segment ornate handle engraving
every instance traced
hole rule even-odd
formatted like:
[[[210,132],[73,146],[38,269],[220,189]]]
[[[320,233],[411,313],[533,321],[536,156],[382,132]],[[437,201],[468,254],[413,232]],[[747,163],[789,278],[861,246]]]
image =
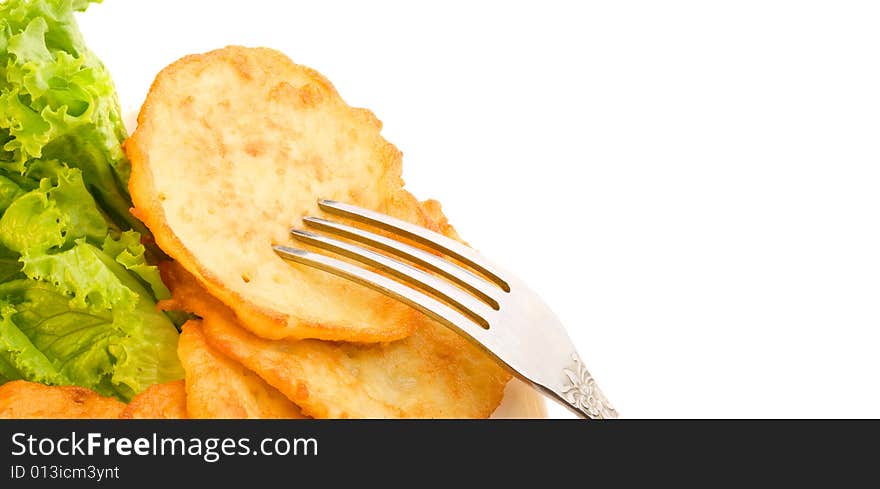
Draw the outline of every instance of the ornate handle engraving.
[[[563,382],[562,396],[572,405],[590,419],[610,419],[617,418],[618,413],[610,404],[598,387],[593,377],[587,370],[577,353],[572,353],[572,362],[569,367],[562,369],[566,378]]]

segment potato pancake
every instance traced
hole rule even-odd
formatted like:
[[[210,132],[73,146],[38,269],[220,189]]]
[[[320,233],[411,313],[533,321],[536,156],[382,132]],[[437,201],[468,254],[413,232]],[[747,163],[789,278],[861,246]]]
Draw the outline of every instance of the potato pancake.
[[[179,355],[186,374],[186,407],[191,418],[253,419],[268,418],[282,419],[303,418],[299,408],[276,389],[268,384],[258,376],[240,364],[226,357],[207,344],[202,329],[201,321],[191,319],[183,327],[178,349]]]
[[[166,383],[153,385],[134,397],[122,413],[120,418],[129,419],[187,419],[185,386],[183,379]]]
[[[111,419],[118,418],[125,408],[125,404],[115,398],[103,396],[89,389],[75,386],[52,386],[20,380],[16,380],[0,385],[0,419],[44,418],[65,419]]]
[[[213,297],[187,272],[177,263],[162,265],[163,278],[172,292],[172,299],[161,303],[161,308],[186,310],[202,316],[204,334],[210,345],[254,372],[301,407],[305,414],[319,418],[404,418],[468,418],[488,417],[500,403],[509,374],[470,343],[438,323],[425,321],[409,338],[391,343],[370,345],[314,340],[265,340],[245,330],[230,309]],[[189,384],[188,361],[182,358]]]
[[[326,78],[271,49],[232,47],[183,58],[160,71],[138,116],[138,127],[124,146],[133,166],[129,186],[137,216],[151,229],[159,246],[198,279],[209,292],[231,308],[244,327],[264,338],[312,338],[358,342],[383,342],[407,337],[425,321],[419,313],[379,293],[327,273],[281,260],[271,246],[290,243],[289,229],[308,215],[323,215],[317,205],[317,198],[336,199],[380,212],[456,237],[435,201],[421,203],[403,188],[401,153],[380,135],[381,124],[369,110],[349,107]]]

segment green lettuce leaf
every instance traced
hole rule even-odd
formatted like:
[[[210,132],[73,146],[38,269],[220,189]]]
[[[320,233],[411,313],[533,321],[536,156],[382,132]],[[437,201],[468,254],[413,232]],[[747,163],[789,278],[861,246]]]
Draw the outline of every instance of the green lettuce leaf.
[[[19,254],[11,250],[0,244],[0,283],[22,277],[20,272],[22,267],[19,258]],[[26,192],[23,188],[14,181],[1,175],[0,176],[0,215],[2,215],[11,203]],[[4,382],[4,365],[0,361],[0,383]]]
[[[10,179],[0,175],[0,213],[4,212],[15,199],[24,193],[24,190],[17,183]]]
[[[177,357],[177,330],[167,315],[157,310],[156,301],[170,296],[140,238],[148,230],[128,212],[131,204],[126,188],[130,167],[120,145],[126,136],[113,83],[105,67],[85,45],[73,14],[88,7],[89,0],[8,0],[0,4],[0,383],[19,378],[52,385],[80,385],[126,401],[150,385],[182,378],[183,372]]]
[[[86,46],[74,17],[74,11],[84,11],[90,2],[85,0],[8,0],[0,5],[0,66],[3,74],[0,78],[0,168],[24,174],[35,159],[57,159],[81,170],[87,187],[117,224],[146,233],[146,228],[129,213],[131,205],[126,187],[131,168],[121,146],[126,136],[118,100],[111,77],[102,63]]]
[[[0,382],[18,378],[55,385],[76,384],[127,400],[150,385],[182,378],[183,372],[176,354],[177,330],[167,316],[156,309],[156,299],[169,296],[156,267],[148,263],[139,233],[132,231],[118,232],[109,227],[96,202],[86,188],[81,171],[54,160],[35,160],[24,176],[17,182],[8,177],[0,181],[0,200],[5,207],[0,218],[0,280],[0,329]]]
[[[11,251],[0,245],[0,283],[2,283],[19,278],[23,278],[23,275],[21,271],[22,265],[20,262],[18,254]]]
[[[85,188],[80,170],[69,168],[55,161],[39,161],[34,164],[31,174],[37,176],[46,175],[39,180],[38,188],[27,192],[22,191],[6,208],[0,220],[0,242],[10,250],[23,254],[44,253],[51,249],[70,246],[75,239],[86,238],[100,242],[108,232],[108,226],[91,195]]]
[[[63,383],[64,379],[46,356],[32,344],[30,340],[15,324],[11,318],[15,312],[15,308],[4,301],[0,306],[0,355],[3,359],[5,375],[51,384]]]
[[[80,307],[63,291],[48,283],[24,279],[0,284],[0,376],[7,379],[20,378],[52,385],[82,385],[105,395],[112,395],[127,401],[134,395],[152,384],[182,378],[183,373],[176,358],[177,331],[168,327],[168,320],[146,303],[130,310],[104,310]]]
[[[150,288],[154,297],[159,300],[171,298],[170,292],[162,281],[158,268],[148,263],[145,255],[146,249],[140,241],[140,235],[134,231],[122,232],[117,240],[109,236],[105,240],[102,247],[103,251],[112,257],[127,270],[135,274],[144,284]]]
[[[22,260],[24,264],[23,271],[28,278],[52,283],[64,293],[71,296],[73,304],[78,307],[105,310],[113,308],[129,308],[139,300],[138,294],[123,283],[123,279],[129,276],[120,276],[107,266],[106,259],[112,259],[103,254],[101,250],[85,241],[79,240],[71,249],[58,253],[23,256]]]

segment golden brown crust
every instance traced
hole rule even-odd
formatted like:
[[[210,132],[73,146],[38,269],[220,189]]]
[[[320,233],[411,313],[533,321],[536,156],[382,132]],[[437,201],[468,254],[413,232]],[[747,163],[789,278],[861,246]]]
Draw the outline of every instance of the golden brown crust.
[[[49,386],[37,383],[18,380],[0,385],[0,419],[24,419],[31,418],[54,419],[114,419],[119,417],[127,405],[114,398],[102,396],[92,390],[75,386]]]
[[[304,417],[298,407],[275,388],[269,385],[254,373],[238,363],[223,355],[207,344],[202,328],[201,321],[191,320],[184,325],[178,348],[180,358],[186,372],[186,407],[191,418],[254,419],[298,419]]]
[[[154,384],[133,398],[119,417],[123,419],[187,419],[185,386],[183,380],[179,380],[160,384]]]
[[[255,336],[242,328],[232,312],[209,293],[177,263],[162,265],[163,278],[172,291],[173,298],[160,304],[164,309],[183,309],[200,315],[205,336],[210,345],[255,372],[302,408],[303,412],[315,418],[400,418],[404,417],[433,418],[450,417],[455,418],[488,417],[500,403],[509,374],[465,340],[437,323],[425,321],[409,338],[388,344],[367,345],[315,340],[268,340]]]
[[[290,241],[286,230],[306,214],[321,215],[315,203],[318,197],[347,201],[445,232],[452,232],[444,217],[439,225],[429,214],[439,214],[423,206],[402,187],[400,151],[379,136],[381,124],[368,110],[348,108],[326,78],[270,49],[230,47],[199,55],[186,56],[163,70],[157,77],[138,117],[138,128],[124,146],[133,166],[129,186],[137,215],[151,229],[159,246],[195,276],[212,294],[231,307],[246,327],[264,338],[313,338],[367,342],[391,341],[408,336],[415,329],[414,311],[384,296],[325,273],[286,263],[271,253],[271,245]]]

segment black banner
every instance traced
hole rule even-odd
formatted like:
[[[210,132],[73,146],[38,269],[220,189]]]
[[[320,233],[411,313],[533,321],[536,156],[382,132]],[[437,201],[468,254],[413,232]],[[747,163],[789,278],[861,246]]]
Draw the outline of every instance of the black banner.
[[[626,421],[594,422],[574,420],[398,421],[371,420],[331,421],[306,420],[284,421],[64,421],[20,420],[0,422],[2,487],[47,487],[143,487],[147,484],[166,484],[170,489],[195,482],[202,486],[231,487],[242,484],[276,487],[278,480],[291,487],[310,482],[330,487],[356,483],[373,485],[421,480],[470,488],[475,474],[499,482],[543,481],[542,488],[554,482],[573,481],[586,487],[601,477],[621,484],[641,482],[646,476],[655,481],[731,482],[789,482],[803,478],[815,483],[826,477],[837,485],[846,480],[862,482],[877,459],[876,440],[880,439],[880,422],[736,421]]]

